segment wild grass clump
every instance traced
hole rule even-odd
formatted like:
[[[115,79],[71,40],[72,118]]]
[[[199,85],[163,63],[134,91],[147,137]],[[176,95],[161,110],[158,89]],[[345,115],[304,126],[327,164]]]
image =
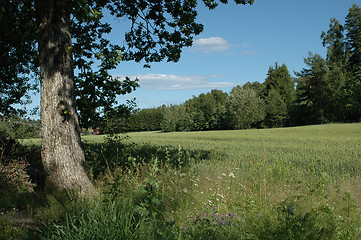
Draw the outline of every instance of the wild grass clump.
[[[172,233],[169,229],[162,225],[162,222],[139,213],[135,207],[138,205],[130,199],[111,199],[104,197],[103,199],[92,202],[83,202],[77,211],[72,211],[67,213],[64,220],[49,225],[38,235],[39,239],[112,239],[168,239],[165,237]]]

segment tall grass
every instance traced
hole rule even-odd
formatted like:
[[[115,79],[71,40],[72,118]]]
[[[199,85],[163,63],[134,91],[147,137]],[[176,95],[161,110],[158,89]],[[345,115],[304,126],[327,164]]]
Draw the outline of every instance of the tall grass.
[[[89,202],[79,202],[63,212],[64,219],[50,220],[41,230],[38,236],[44,239],[341,239],[361,239],[361,144],[361,124],[335,124],[294,128],[259,130],[170,133],[149,132],[145,133],[131,133],[129,139],[116,138],[105,140],[98,137],[87,138],[86,148],[87,164],[92,173],[93,180],[100,193],[100,198]],[[55,212],[67,206],[62,199],[50,203],[49,210]]]

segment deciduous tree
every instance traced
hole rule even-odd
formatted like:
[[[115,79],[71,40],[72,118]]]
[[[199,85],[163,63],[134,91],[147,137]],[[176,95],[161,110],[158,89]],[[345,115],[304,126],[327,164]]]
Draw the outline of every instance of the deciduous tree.
[[[81,120],[84,125],[91,123],[92,115],[84,115],[89,112],[99,118],[98,111],[107,112],[116,102],[115,95],[130,92],[136,87],[136,82],[119,80],[110,76],[109,70],[113,69],[122,61],[144,61],[147,67],[150,62],[169,61],[178,61],[183,47],[191,46],[193,37],[203,31],[203,25],[195,22],[197,14],[197,0],[182,0],[178,1],[168,0],[161,1],[147,0],[122,1],[114,0],[12,0],[1,2],[1,23],[7,26],[5,30],[9,36],[13,32],[20,32],[22,28],[16,29],[24,22],[28,25],[21,34],[22,41],[18,41],[5,50],[5,58],[1,57],[10,69],[4,76],[10,76],[22,87],[27,88],[25,79],[21,79],[22,75],[30,73],[27,67],[31,63],[35,71],[40,65],[41,87],[42,156],[48,185],[57,189],[68,188],[82,188],[82,192],[87,193],[92,191],[93,187],[86,174],[84,157],[79,132],[79,120],[76,108],[77,102],[81,108]],[[125,46],[111,44],[104,36],[111,31],[111,26],[102,19],[106,11],[114,17],[127,19],[131,27],[124,37]],[[213,0],[202,0],[209,9],[215,8],[219,2]],[[18,94],[8,90],[4,96],[14,96],[18,99],[23,93]],[[251,4],[254,0],[234,0],[240,4]],[[7,19],[5,12],[11,6],[14,10]],[[9,89],[8,78],[1,78]],[[74,68],[78,68],[78,74],[74,77]],[[19,60],[19,54],[23,54],[23,59]],[[32,51],[38,47],[38,54]],[[94,71],[94,65],[100,66]],[[222,4],[227,0],[220,0]],[[2,34],[1,39],[6,39]]]
[[[255,92],[251,89],[245,89],[239,86],[233,88],[230,94],[229,98],[228,109],[229,123],[231,129],[247,129],[256,124],[264,120],[265,116],[265,106],[264,101],[257,96]]]

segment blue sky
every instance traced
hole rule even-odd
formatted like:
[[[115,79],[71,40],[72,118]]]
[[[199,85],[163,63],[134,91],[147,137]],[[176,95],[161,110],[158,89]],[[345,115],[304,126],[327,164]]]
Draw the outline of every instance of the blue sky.
[[[256,81],[261,82],[265,80],[268,68],[276,63],[286,64],[290,72],[299,71],[304,67],[303,57],[307,57],[309,51],[325,56],[326,50],[322,45],[320,37],[322,31],[328,31],[330,19],[334,17],[343,23],[349,9],[354,3],[361,4],[358,0],[255,0],[254,5],[248,6],[231,4],[225,5],[221,4],[213,11],[206,9],[201,1],[198,8],[198,22],[203,23],[205,28],[202,34],[196,37],[192,47],[184,49],[180,61],[176,63],[152,63],[150,69],[144,68],[142,63],[126,62],[121,63],[117,69],[112,71],[113,75],[121,76],[138,77],[141,87],[131,94],[119,97],[119,102],[123,102],[127,99],[136,98],[139,108],[147,108],[160,106],[164,104],[177,104],[182,103],[194,95],[207,92],[214,88],[229,92],[234,86]],[[108,18],[115,31],[109,38],[117,42],[123,40],[125,21]],[[34,99],[34,105],[39,106],[39,98],[37,95]]]
[[[299,71],[304,67],[303,57],[307,57],[309,51],[325,56],[326,50],[322,45],[320,37],[322,31],[327,31],[331,18],[335,17],[343,23],[349,8],[355,3],[359,5],[359,1],[351,0],[255,0],[254,5],[248,6],[231,4],[221,5],[213,11],[206,9],[201,2],[199,9],[198,22],[203,23],[205,27],[204,32],[196,37],[192,47],[184,49],[180,61],[176,63],[153,63],[150,69],[144,69],[142,64],[130,63],[122,63],[112,74],[123,76],[138,77],[141,87],[129,95],[121,97],[121,101],[135,97],[140,108],[156,107],[165,104],[179,104],[195,95],[209,91],[214,88],[229,92],[234,86],[256,81],[263,82],[265,78],[269,67],[276,63],[286,64],[290,72]]]

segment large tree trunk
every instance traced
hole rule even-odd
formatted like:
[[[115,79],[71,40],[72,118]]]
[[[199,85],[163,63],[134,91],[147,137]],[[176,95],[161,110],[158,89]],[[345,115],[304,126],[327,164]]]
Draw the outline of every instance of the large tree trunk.
[[[70,18],[69,14],[67,1],[53,0],[37,0],[38,27],[38,44],[41,75],[41,114],[42,136],[42,159],[46,176],[46,187],[56,190],[67,189],[79,189],[83,195],[93,191],[93,187],[86,172],[84,152],[81,143],[78,118],[76,110],[75,99],[74,78],[71,48]]]

